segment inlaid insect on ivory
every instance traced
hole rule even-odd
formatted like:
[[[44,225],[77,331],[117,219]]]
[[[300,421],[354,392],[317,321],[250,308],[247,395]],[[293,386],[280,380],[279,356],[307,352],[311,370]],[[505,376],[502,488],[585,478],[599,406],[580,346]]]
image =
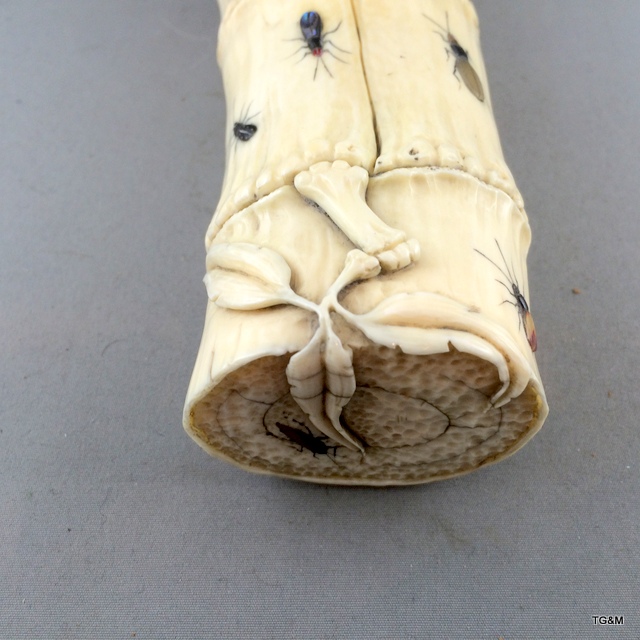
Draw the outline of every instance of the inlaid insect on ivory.
[[[351,52],[340,47],[327,37],[336,33],[343,22],[339,22],[335,28],[323,33],[323,24],[322,19],[319,13],[315,11],[307,11],[300,18],[299,24],[302,37],[293,39],[293,41],[301,41],[304,43],[292,56],[302,51],[305,51],[298,63],[310,55],[316,59],[313,80],[316,79],[319,63],[321,62],[329,76],[334,77],[323,58],[323,54],[327,54],[339,62],[347,65],[347,61],[336,55],[331,49],[335,49],[343,54],[350,54]]]
[[[329,438],[314,435],[306,424],[294,419],[294,426],[276,421],[275,425],[282,436],[291,442],[293,446],[300,447],[299,452],[307,450],[315,457],[318,455],[327,455],[331,454],[334,458],[337,454],[338,445],[331,446],[327,444]],[[267,430],[267,434],[276,437],[281,437],[274,434]]]
[[[236,141],[245,142],[249,141],[254,136],[258,129],[258,126],[252,122],[259,115],[259,111],[249,115],[251,105],[248,105],[241,113],[237,121],[234,122],[232,129],[232,134],[236,139]]]
[[[459,43],[450,30],[448,12],[445,12],[446,24],[446,28],[441,25],[432,18],[426,15],[424,16],[437,27],[439,31],[435,31],[443,40],[447,46],[447,60],[451,54],[454,58],[454,66],[453,73],[457,78],[462,80],[471,93],[482,102],[484,101],[484,90],[480,78],[470,62],[468,53]]]
[[[507,291],[514,300],[504,300],[503,303],[508,303],[512,305],[516,308],[520,322],[523,328],[532,351],[537,351],[537,339],[534,322],[526,299],[522,292],[514,271],[513,266],[510,269],[499,243],[496,240],[496,244],[504,265],[504,269],[490,258],[486,255],[477,249],[474,250],[491,263],[500,271],[507,281],[508,285],[500,279],[496,279]]]

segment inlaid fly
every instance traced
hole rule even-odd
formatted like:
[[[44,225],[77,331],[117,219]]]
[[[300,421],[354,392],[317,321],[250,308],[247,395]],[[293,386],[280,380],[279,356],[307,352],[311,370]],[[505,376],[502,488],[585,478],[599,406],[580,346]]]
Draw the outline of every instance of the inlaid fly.
[[[537,337],[534,322],[526,299],[522,293],[513,268],[509,269],[506,259],[497,240],[495,241],[503,261],[506,271],[501,268],[496,262],[477,249],[474,250],[495,266],[502,274],[508,280],[509,286],[501,280],[495,279],[506,288],[513,300],[504,300],[502,304],[507,303],[511,304],[516,308],[519,318],[519,322],[522,326],[532,351],[535,352],[537,348]]]
[[[483,86],[477,73],[470,62],[468,53],[459,43],[450,31],[448,17],[448,13],[446,13],[446,29],[430,17],[423,14],[428,20],[438,27],[439,31],[435,31],[443,40],[447,46],[447,60],[451,53],[455,58],[453,74],[458,78],[462,80],[471,93],[480,101],[484,102],[484,93]]]
[[[233,126],[233,134],[238,140],[246,142],[255,134],[257,130],[257,126],[252,124],[248,123],[235,122]]]
[[[329,49],[330,47],[348,55],[350,52],[340,47],[326,37],[337,32],[341,25],[340,21],[336,27],[330,31],[323,33],[323,23],[319,13],[312,11],[307,11],[301,17],[299,23],[302,37],[293,39],[305,43],[291,55],[295,55],[301,51],[306,50],[299,62],[310,55],[317,58],[313,78],[315,81],[320,61],[329,75],[333,76],[322,56],[326,53],[339,61],[346,64],[347,62],[337,56]]]
[[[236,145],[238,141],[243,142],[247,142],[254,136],[258,129],[257,125],[252,123],[251,120],[255,118],[260,112],[253,113],[252,115],[248,115],[251,108],[251,102],[240,114],[238,121],[234,122],[232,129],[232,134],[235,139]]]

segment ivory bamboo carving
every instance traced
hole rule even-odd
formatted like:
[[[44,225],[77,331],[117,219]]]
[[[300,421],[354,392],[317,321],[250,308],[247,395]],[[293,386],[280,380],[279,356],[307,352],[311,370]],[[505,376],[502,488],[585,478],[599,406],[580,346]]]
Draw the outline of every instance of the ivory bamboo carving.
[[[542,425],[548,410],[534,356],[537,340],[529,304],[526,261],[531,232],[521,198],[502,154],[480,49],[477,16],[469,0],[279,0],[219,0],[222,15],[218,53],[227,99],[227,165],[221,197],[206,236],[206,287],[209,299],[203,336],[185,405],[184,428],[208,452],[253,471],[324,483],[382,485],[428,482],[462,474],[507,457],[527,442]]]

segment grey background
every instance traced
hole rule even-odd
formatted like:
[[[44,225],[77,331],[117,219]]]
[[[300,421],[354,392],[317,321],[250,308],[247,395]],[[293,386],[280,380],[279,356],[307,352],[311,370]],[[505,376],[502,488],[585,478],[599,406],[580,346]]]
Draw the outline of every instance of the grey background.
[[[509,460],[466,477],[433,485],[384,490],[329,488],[251,475],[205,455],[181,428],[182,403],[199,343],[205,308],[203,236],[218,197],[224,165],[224,99],[214,51],[219,14],[212,0],[11,0],[0,4],[0,638],[259,638],[290,639],[457,638],[640,638],[639,459],[640,170],[639,115],[640,4],[635,0],[477,1],[495,112],[507,159],[526,201],[534,236],[529,262],[532,309],[539,333],[538,359],[551,410],[546,426],[528,446]],[[594,626],[592,615],[624,615],[623,627]]]

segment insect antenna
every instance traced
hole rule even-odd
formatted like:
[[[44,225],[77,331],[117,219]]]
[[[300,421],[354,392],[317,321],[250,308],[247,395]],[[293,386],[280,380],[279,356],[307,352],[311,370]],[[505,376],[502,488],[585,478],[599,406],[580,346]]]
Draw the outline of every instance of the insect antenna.
[[[511,264],[510,281],[516,285],[516,287],[521,294],[524,294],[524,291],[521,290],[518,279],[517,280],[515,269],[512,260]],[[509,271],[506,260],[497,239],[495,240],[508,272],[509,274]]]
[[[432,18],[423,13],[422,15],[430,21],[436,26],[437,26],[440,31],[436,32],[444,38],[445,42],[447,42],[447,39],[442,36],[442,32],[446,33],[450,32],[448,30],[448,13],[447,16],[447,29],[446,29]]]
[[[517,285],[518,283],[515,277],[515,271],[513,268],[513,264],[510,272],[507,262],[502,250],[496,238],[495,242],[498,248],[500,254],[503,260],[510,281]]]
[[[513,281],[509,275],[495,262],[493,260],[477,249],[474,248],[474,250],[495,266],[507,279],[510,283],[513,282]]]

